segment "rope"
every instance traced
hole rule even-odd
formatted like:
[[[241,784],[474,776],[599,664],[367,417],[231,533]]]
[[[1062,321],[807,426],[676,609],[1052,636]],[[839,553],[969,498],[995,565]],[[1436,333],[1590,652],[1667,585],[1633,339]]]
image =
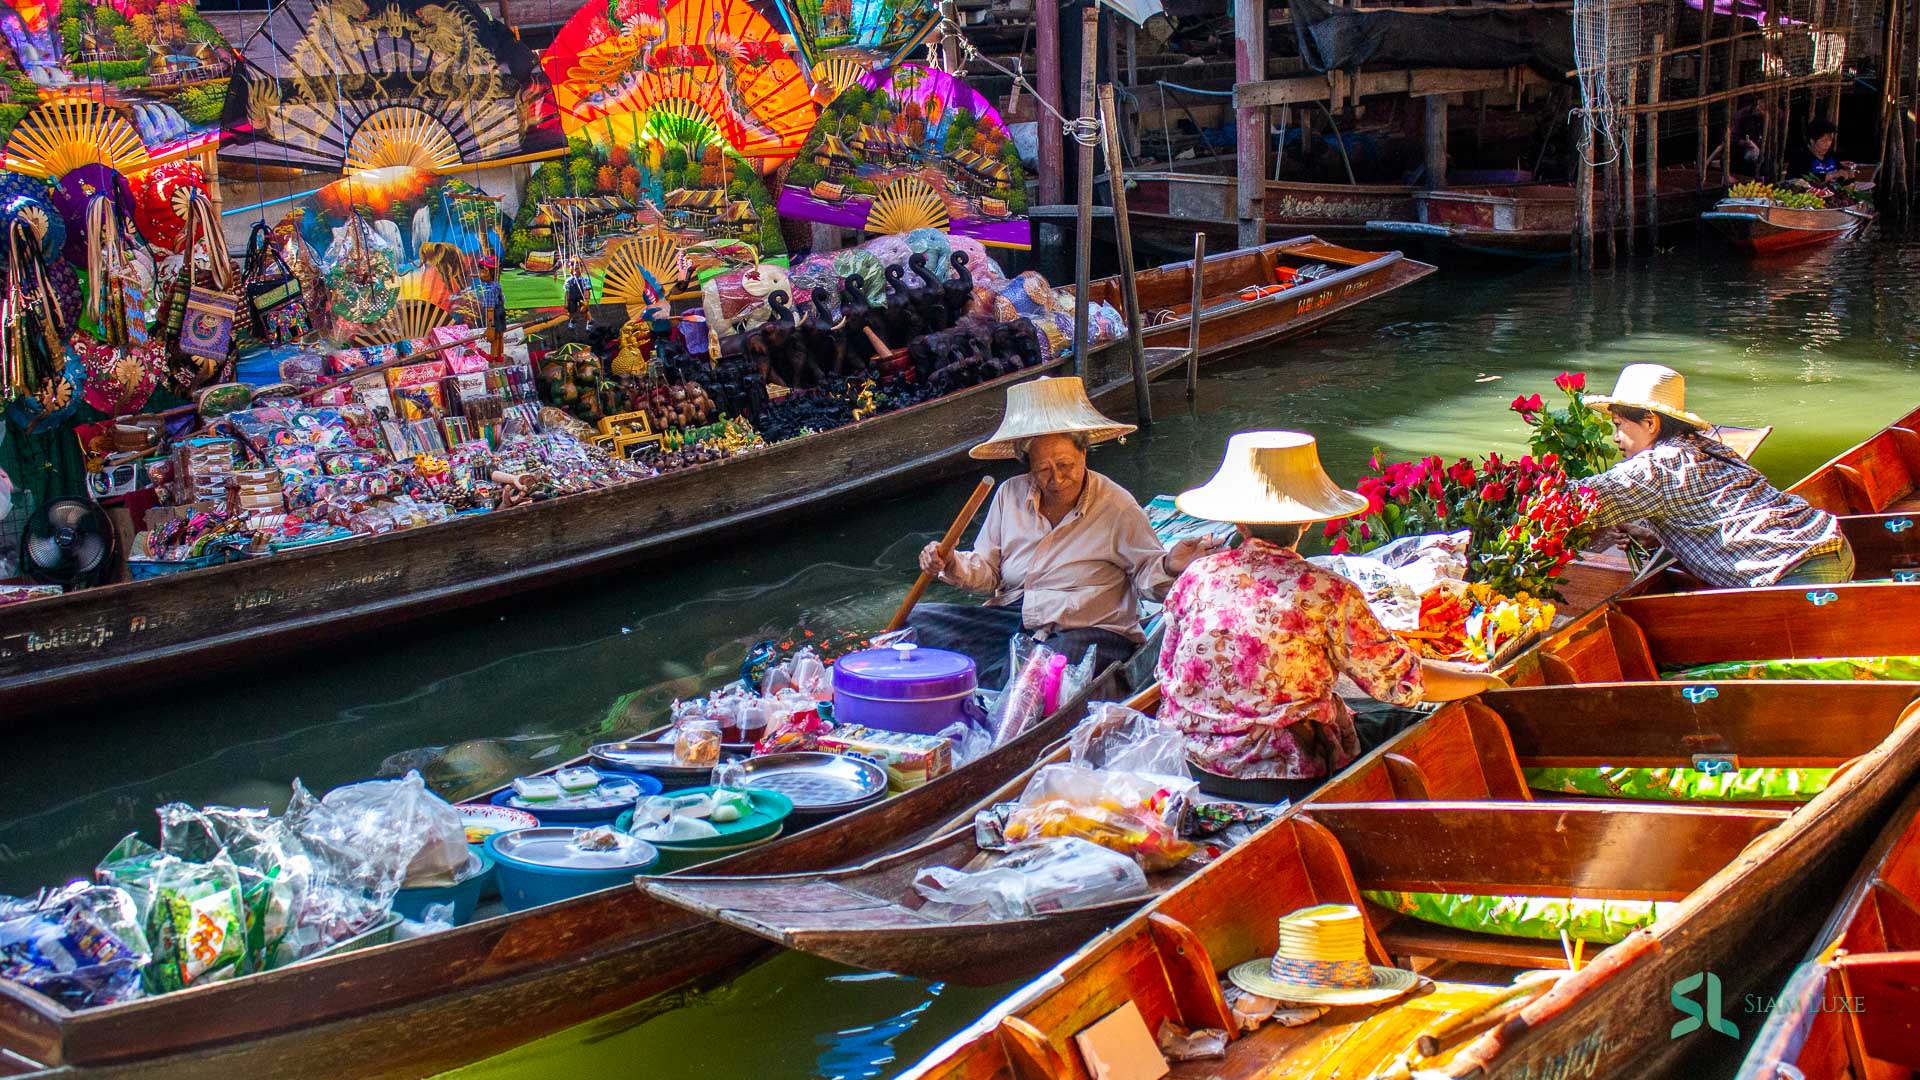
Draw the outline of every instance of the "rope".
[[[1063,136],[1083,146],[1098,146],[1102,128],[1097,117],[1068,118],[1052,106],[1025,77],[1017,58],[1014,69],[1008,69],[980,52],[964,34],[958,24],[943,15],[940,20],[939,30],[957,39],[964,58],[964,64],[969,66],[976,61],[1012,79],[1016,87],[1022,87],[1033,96],[1037,104],[1061,124]]]

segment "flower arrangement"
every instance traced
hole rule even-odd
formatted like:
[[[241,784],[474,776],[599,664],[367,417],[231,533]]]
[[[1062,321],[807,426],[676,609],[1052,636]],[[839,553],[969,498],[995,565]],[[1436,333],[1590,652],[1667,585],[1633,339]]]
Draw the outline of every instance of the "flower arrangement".
[[[1570,478],[1578,479],[1597,474],[1609,467],[1619,455],[1611,439],[1611,423],[1605,415],[1589,407],[1585,401],[1586,377],[1584,373],[1562,372],[1553,383],[1568,399],[1563,409],[1548,409],[1539,394],[1515,398],[1509,405],[1533,430],[1529,437],[1529,450],[1535,457],[1556,457]]]

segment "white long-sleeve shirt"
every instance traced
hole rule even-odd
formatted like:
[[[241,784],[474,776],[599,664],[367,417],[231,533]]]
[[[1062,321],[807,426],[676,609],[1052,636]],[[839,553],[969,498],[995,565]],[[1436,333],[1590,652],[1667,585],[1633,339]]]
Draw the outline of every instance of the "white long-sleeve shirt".
[[[1020,605],[1027,630],[1096,628],[1112,631],[1136,641],[1144,640],[1138,614],[1139,598],[1159,600],[1173,580],[1165,550],[1138,502],[1116,482],[1089,470],[1079,502],[1056,526],[1040,511],[1040,497],[1029,476],[1020,475],[1006,481],[995,494],[972,551],[955,551],[941,580],[973,592],[991,595],[990,606]]]

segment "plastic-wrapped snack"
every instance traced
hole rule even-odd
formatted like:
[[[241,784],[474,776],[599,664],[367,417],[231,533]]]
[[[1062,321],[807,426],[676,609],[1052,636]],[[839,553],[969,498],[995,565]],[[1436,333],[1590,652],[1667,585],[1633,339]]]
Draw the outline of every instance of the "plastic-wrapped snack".
[[[982,870],[967,872],[944,866],[925,867],[915,876],[915,888],[937,914],[959,919],[984,912],[996,919],[1024,918],[1148,895],[1149,887],[1143,871],[1132,859],[1078,838],[1064,837],[1016,846],[1003,858]]]
[[[1193,783],[1173,778],[1093,769],[1067,764],[1044,766],[1022,792],[1019,808],[1008,817],[1004,830],[1005,839],[1016,844],[1044,837],[1077,836],[1138,859],[1148,872],[1168,869],[1195,853],[1196,846],[1180,838],[1176,829]]]
[[[153,904],[148,916],[147,935],[152,948],[152,962],[145,968],[143,981],[147,992],[163,993],[209,982],[223,981],[241,974],[246,942],[245,909],[237,869],[222,856],[207,864],[168,858],[159,863],[153,884]]]
[[[0,899],[0,978],[29,987],[70,1008],[87,1008],[129,1000],[141,994],[140,971],[149,961],[149,949],[131,897],[121,889],[76,883],[33,900]]]

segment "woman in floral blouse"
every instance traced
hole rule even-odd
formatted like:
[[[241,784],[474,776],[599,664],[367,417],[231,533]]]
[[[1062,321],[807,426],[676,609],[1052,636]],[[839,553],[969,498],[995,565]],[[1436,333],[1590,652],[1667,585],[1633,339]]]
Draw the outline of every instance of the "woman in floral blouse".
[[[1290,796],[1302,796],[1362,753],[1351,712],[1335,691],[1341,674],[1375,699],[1401,706],[1454,699],[1502,685],[1496,677],[1426,661],[1378,623],[1357,586],[1331,570],[1311,564],[1294,551],[1304,524],[1349,516],[1366,509],[1365,498],[1337,487],[1321,469],[1313,437],[1295,432],[1263,431],[1233,435],[1220,470],[1206,485],[1180,495],[1178,507],[1192,516],[1234,523],[1244,541],[1240,547],[1196,560],[1171,587],[1165,603],[1165,641],[1158,668],[1163,694],[1160,716],[1185,732],[1191,758],[1209,771],[1232,777],[1299,781]]]

